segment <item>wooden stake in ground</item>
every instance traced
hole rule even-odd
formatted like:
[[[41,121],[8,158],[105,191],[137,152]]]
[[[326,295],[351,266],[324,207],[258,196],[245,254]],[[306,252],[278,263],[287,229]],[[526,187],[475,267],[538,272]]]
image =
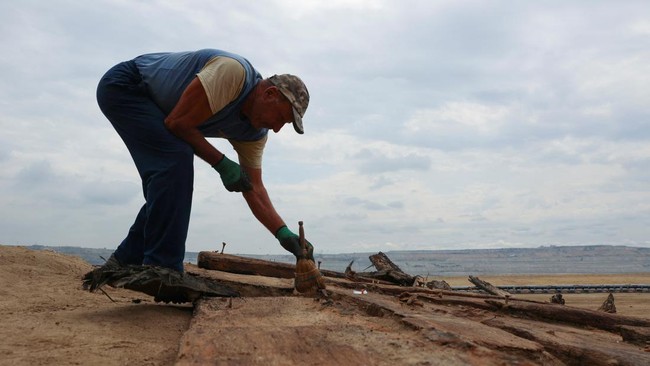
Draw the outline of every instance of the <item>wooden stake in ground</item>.
[[[550,300],[551,303],[556,304],[565,305],[565,299],[563,298],[561,293],[557,293],[553,295]]]
[[[614,303],[614,297],[612,293],[610,293],[607,298],[604,302],[599,308],[598,311],[600,311],[608,313],[616,313],[616,307]]]

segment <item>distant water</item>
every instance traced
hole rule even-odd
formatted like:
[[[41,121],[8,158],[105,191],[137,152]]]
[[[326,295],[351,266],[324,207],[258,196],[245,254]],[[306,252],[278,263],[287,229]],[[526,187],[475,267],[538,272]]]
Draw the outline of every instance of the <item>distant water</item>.
[[[641,273],[650,272],[650,248],[643,248],[620,246],[593,245],[564,247],[556,246],[533,248],[474,250],[412,251],[386,251],[386,255],[405,272],[412,275],[433,276],[455,276],[505,274],[544,274],[565,273],[570,274],[593,273]],[[371,265],[368,257],[374,253],[349,253],[347,254],[336,254],[316,255],[316,260],[322,262],[320,268],[343,272],[350,262],[354,261],[352,269],[358,272],[375,270],[373,268],[365,269]],[[112,253],[113,249],[94,249],[88,248],[31,246],[30,249],[47,249],[78,256],[94,265],[102,264]],[[296,263],[293,255],[243,255],[249,257],[285,263]],[[185,261],[196,264],[198,253],[187,251]]]
[[[412,275],[433,276],[456,276],[510,274],[574,274],[601,273],[605,274],[650,272],[650,248],[590,246],[591,247],[551,247],[528,249],[464,250],[450,251],[390,251],[384,253],[405,272]],[[338,271],[344,271],[347,265],[354,259],[352,269],[356,271],[375,270],[374,268],[365,269],[372,265],[368,258],[372,253],[353,253],[345,254],[316,256],[316,260],[322,261],[321,268]],[[283,262],[292,262],[294,258],[279,256],[270,259]]]

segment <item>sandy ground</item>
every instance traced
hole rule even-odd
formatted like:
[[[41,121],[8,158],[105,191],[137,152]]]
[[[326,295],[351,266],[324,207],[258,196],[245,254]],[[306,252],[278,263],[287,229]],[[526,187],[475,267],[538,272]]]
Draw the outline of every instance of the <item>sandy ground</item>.
[[[171,365],[177,362],[177,355],[193,317],[192,305],[179,306],[156,304],[148,296],[127,290],[106,287],[106,291],[113,301],[101,293],[88,293],[81,288],[81,276],[91,269],[90,265],[79,258],[67,256],[48,251],[33,251],[23,248],[0,245],[0,316],[2,320],[0,331],[0,365]],[[515,276],[498,276],[481,278],[494,284],[650,283],[650,274],[639,275],[585,276],[562,275],[539,278]],[[247,317],[253,317],[246,312],[254,312],[260,322],[269,323],[269,333],[274,323],[280,324],[297,316],[292,312],[286,314],[286,318],[268,307],[277,302],[279,307],[286,308],[317,306],[312,300],[288,297],[283,298],[251,300],[241,299],[241,312]],[[619,314],[646,317],[650,312],[650,294],[614,294]],[[568,304],[595,310],[606,298],[606,294],[567,295],[564,296]],[[337,326],[344,330],[340,334],[348,334],[352,328],[361,330],[349,321],[342,325],[328,325],[324,328],[330,332]],[[336,354],[332,349],[333,358],[339,357],[362,360],[364,356],[353,352]],[[447,278],[451,285],[468,285],[467,278]],[[234,347],[235,339],[221,342],[220,347]],[[547,300],[551,295],[525,295],[541,300]],[[396,345],[382,338],[377,341],[389,345],[387,352]],[[303,318],[299,321],[319,322],[319,317]],[[384,334],[375,331],[374,337]],[[235,348],[231,352],[244,352]],[[266,302],[264,306],[254,306]],[[265,335],[258,331],[257,336]],[[351,337],[347,342],[355,341]]]
[[[0,316],[2,320],[0,331],[0,365],[166,365],[173,364],[177,356],[180,338],[189,325],[192,315],[192,306],[173,306],[154,304],[148,296],[127,290],[106,287],[106,291],[115,302],[101,293],[88,293],[81,288],[81,276],[93,267],[79,258],[66,256],[49,251],[31,251],[22,247],[0,246]]]

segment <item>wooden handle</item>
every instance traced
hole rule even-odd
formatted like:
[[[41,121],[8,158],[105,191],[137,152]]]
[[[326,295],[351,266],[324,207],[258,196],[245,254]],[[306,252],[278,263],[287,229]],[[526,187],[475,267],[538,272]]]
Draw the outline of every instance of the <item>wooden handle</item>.
[[[306,242],[303,224],[303,221],[299,221],[299,241],[300,245],[303,250],[306,250]]]

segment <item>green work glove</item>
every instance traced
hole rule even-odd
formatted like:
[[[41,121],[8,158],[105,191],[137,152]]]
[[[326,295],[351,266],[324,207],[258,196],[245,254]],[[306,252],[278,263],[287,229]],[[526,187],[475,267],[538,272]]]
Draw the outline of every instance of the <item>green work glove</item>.
[[[244,192],[252,190],[252,185],[248,176],[244,170],[235,162],[229,159],[224,155],[221,161],[212,167],[220,174],[220,177],[226,189],[231,192]]]
[[[305,258],[304,252],[300,245],[299,236],[289,230],[286,225],[278,229],[275,236],[279,241],[282,247],[286,250],[290,252],[299,259]],[[307,252],[306,258],[309,259],[314,260],[313,253],[314,247],[309,241],[305,240],[306,244]]]

